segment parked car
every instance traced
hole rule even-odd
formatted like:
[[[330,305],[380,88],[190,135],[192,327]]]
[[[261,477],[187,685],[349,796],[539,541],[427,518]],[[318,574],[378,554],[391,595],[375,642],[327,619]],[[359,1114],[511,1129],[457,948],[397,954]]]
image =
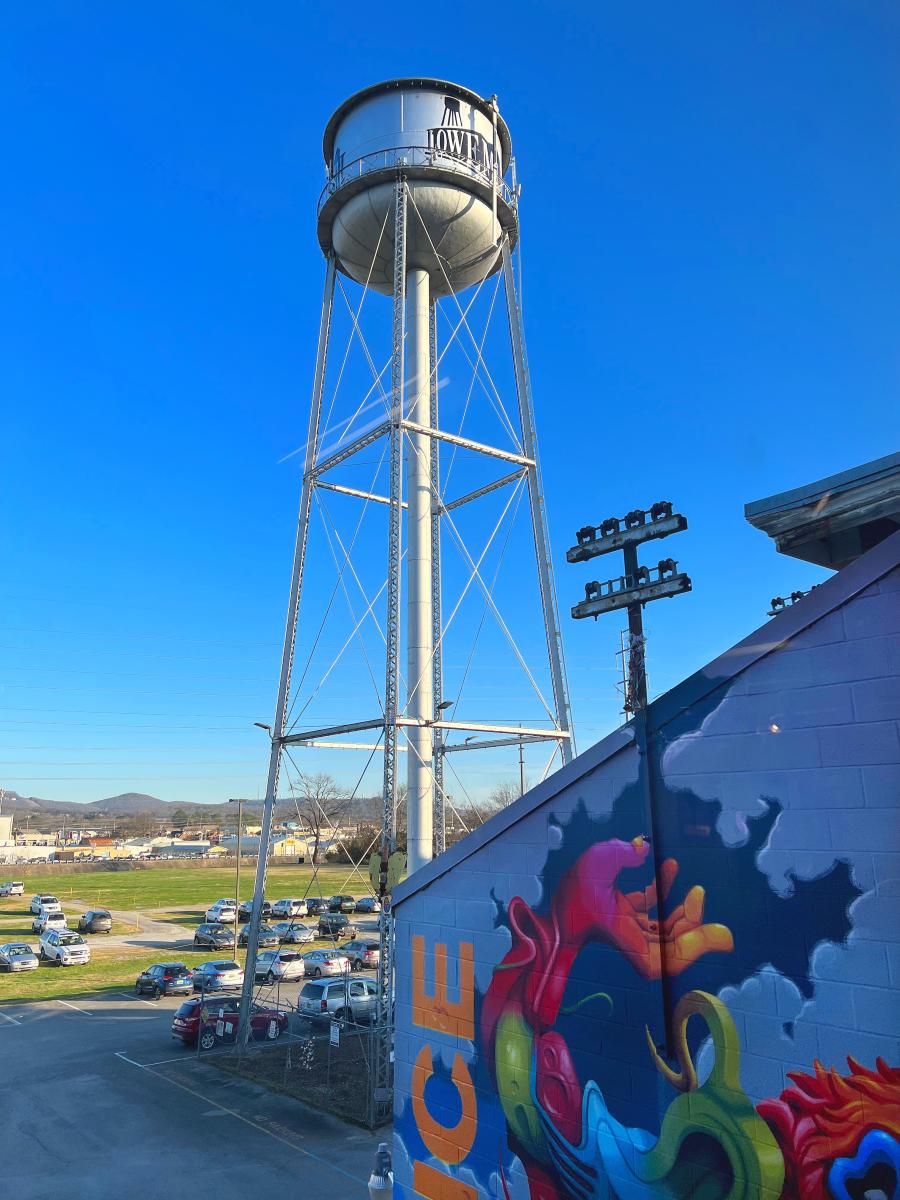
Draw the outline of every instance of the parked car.
[[[366,896],[359,899],[356,904],[356,912],[359,914],[371,914],[378,915],[381,911],[381,906],[378,898],[371,896]]]
[[[233,946],[234,940],[234,933],[224,924],[213,922],[201,924],[195,932],[193,942],[194,948],[209,947],[215,949],[226,949]]]
[[[241,903],[238,909],[238,921],[243,923],[249,922],[251,918],[253,907],[252,899]],[[263,920],[267,921],[272,915],[272,904],[267,900],[263,900],[261,908],[261,915]]]
[[[42,934],[49,928],[64,929],[68,928],[66,915],[57,909],[53,910],[43,910],[32,919],[32,933]]]
[[[171,1031],[172,1036],[188,1044],[196,1044],[201,1025],[201,1010],[206,1007],[210,1015],[203,1025],[201,1049],[212,1049],[216,1043],[217,1037],[216,1027],[219,1021],[223,1021],[226,1027],[218,1040],[233,1040],[241,1001],[235,998],[206,996],[188,1000],[181,1004],[174,1015]],[[256,1040],[262,1040],[272,1037],[272,1022],[275,1021],[276,1038],[288,1029],[288,1017],[274,1007],[263,1004],[252,1003],[250,1011],[251,1036]]]
[[[244,973],[239,963],[229,960],[212,960],[198,965],[193,968],[193,985],[194,991],[241,991],[244,979]]]
[[[283,898],[276,901],[271,908],[271,916],[280,918],[305,917],[308,912],[308,903],[306,899],[302,898]]]
[[[0,897],[7,897],[20,895],[24,895],[24,883],[20,881],[8,881],[0,886]]]
[[[112,924],[112,918],[110,912],[104,909],[91,909],[84,913],[78,920],[77,928],[79,932],[111,934]]]
[[[371,969],[377,967],[380,959],[380,948],[378,940],[363,940],[352,940],[339,947],[340,953],[347,957],[353,970]]]
[[[236,902],[225,899],[220,899],[213,904],[206,912],[205,920],[208,922],[231,923],[235,923],[237,916]]]
[[[341,975],[348,972],[350,968],[349,958],[335,950],[320,949],[309,951],[303,955],[305,974],[314,978]]]
[[[372,1020],[376,1010],[377,988],[373,979],[351,979],[338,981],[318,980],[305,983],[299,995],[298,1013],[313,1021],[334,1019],[339,1021],[350,1020],[359,1023]]]
[[[319,916],[328,912],[328,901],[321,897],[317,898],[307,898],[307,916]]]
[[[357,927],[351,924],[347,917],[338,913],[325,913],[320,916],[318,922],[318,932],[320,937],[336,940],[342,937],[354,938],[358,932]]]
[[[39,957],[45,961],[54,962],[58,965],[82,965],[91,961],[91,951],[84,939],[77,932],[67,929],[48,928],[40,937]]]
[[[17,972],[35,969],[39,966],[39,961],[32,948],[29,944],[21,942],[13,942],[0,945],[0,968],[7,972]]]
[[[259,928],[257,944],[259,948],[268,948],[279,945],[282,939],[273,927],[262,923]],[[241,947],[247,946],[249,942],[249,936],[250,928],[248,924],[239,932],[238,939],[238,946]]]
[[[354,912],[356,908],[356,900],[353,896],[341,894],[330,897],[328,904],[328,911],[334,913],[344,912],[349,913]]]
[[[61,905],[57,897],[51,894],[38,894],[31,899],[30,906],[30,913],[37,915],[43,909],[50,911],[61,911]]]
[[[294,921],[286,921],[275,924],[272,928],[277,935],[281,943],[288,944],[305,944],[316,940],[316,932],[302,922]]]
[[[134,990],[136,994],[150,993],[157,999],[164,995],[192,994],[193,990],[192,971],[185,964],[176,962],[154,964],[147,968],[137,977]]]
[[[305,965],[302,957],[298,952],[287,949],[266,950],[257,956],[255,971],[255,981],[264,980],[269,983],[282,982],[302,978],[305,972]]]

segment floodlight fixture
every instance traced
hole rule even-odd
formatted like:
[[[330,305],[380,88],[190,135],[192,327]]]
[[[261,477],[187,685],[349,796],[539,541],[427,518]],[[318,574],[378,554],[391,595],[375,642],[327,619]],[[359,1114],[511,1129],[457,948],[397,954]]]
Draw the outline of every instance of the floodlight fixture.
[[[677,564],[673,559],[664,560],[655,568],[640,567],[632,576],[622,576],[602,582],[592,581],[585,586],[585,599],[571,608],[571,616],[576,619],[599,616],[604,613],[643,604],[653,600],[672,597],[692,590],[692,582],[686,573],[677,571]]]
[[[668,501],[658,501],[649,510],[633,509],[622,518],[609,517],[596,526],[587,525],[576,532],[577,545],[569,549],[566,556],[568,562],[575,563],[587,561],[595,557],[686,530],[688,521],[683,515],[674,513],[672,503]]]

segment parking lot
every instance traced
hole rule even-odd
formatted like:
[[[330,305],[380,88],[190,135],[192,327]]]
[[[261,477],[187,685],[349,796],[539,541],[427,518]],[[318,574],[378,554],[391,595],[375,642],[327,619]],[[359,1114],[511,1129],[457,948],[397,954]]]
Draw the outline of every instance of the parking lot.
[[[0,1160],[10,1193],[20,1200],[110,1200],[132,1192],[150,1200],[210,1196],[230,1200],[272,1190],[286,1197],[302,1194],[320,1200],[367,1196],[366,1184],[379,1138],[218,1069],[170,1036],[171,1021],[181,999],[142,1000],[128,993],[104,993],[0,1007],[0,1111]],[[281,1001],[296,1002],[297,985],[281,987]],[[306,1027],[293,1018],[291,1040]]]

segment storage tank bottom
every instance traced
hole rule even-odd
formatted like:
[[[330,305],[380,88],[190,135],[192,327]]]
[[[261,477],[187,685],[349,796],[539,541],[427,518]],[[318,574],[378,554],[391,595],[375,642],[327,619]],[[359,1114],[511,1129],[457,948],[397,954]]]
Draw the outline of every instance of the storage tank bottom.
[[[444,296],[476,284],[499,267],[501,227],[488,204],[465,189],[445,184],[408,180],[409,196],[407,206],[407,269],[422,269],[429,272],[432,296]],[[385,181],[351,197],[337,212],[332,226],[332,244],[342,268],[354,279],[388,296],[393,292],[395,185]]]

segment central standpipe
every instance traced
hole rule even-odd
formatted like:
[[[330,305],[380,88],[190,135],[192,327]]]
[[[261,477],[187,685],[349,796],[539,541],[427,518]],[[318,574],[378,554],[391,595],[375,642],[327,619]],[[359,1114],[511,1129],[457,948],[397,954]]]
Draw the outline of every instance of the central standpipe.
[[[433,858],[433,727],[429,724],[434,720],[433,671],[434,638],[432,614],[432,553],[431,439],[428,434],[407,431],[406,469],[407,479],[407,576],[408,609],[407,636],[407,717],[430,723],[423,726],[408,726],[407,783],[407,847],[409,875]],[[421,426],[431,427],[430,283],[428,271],[414,268],[407,273],[407,342],[406,353],[407,391],[406,419]]]

